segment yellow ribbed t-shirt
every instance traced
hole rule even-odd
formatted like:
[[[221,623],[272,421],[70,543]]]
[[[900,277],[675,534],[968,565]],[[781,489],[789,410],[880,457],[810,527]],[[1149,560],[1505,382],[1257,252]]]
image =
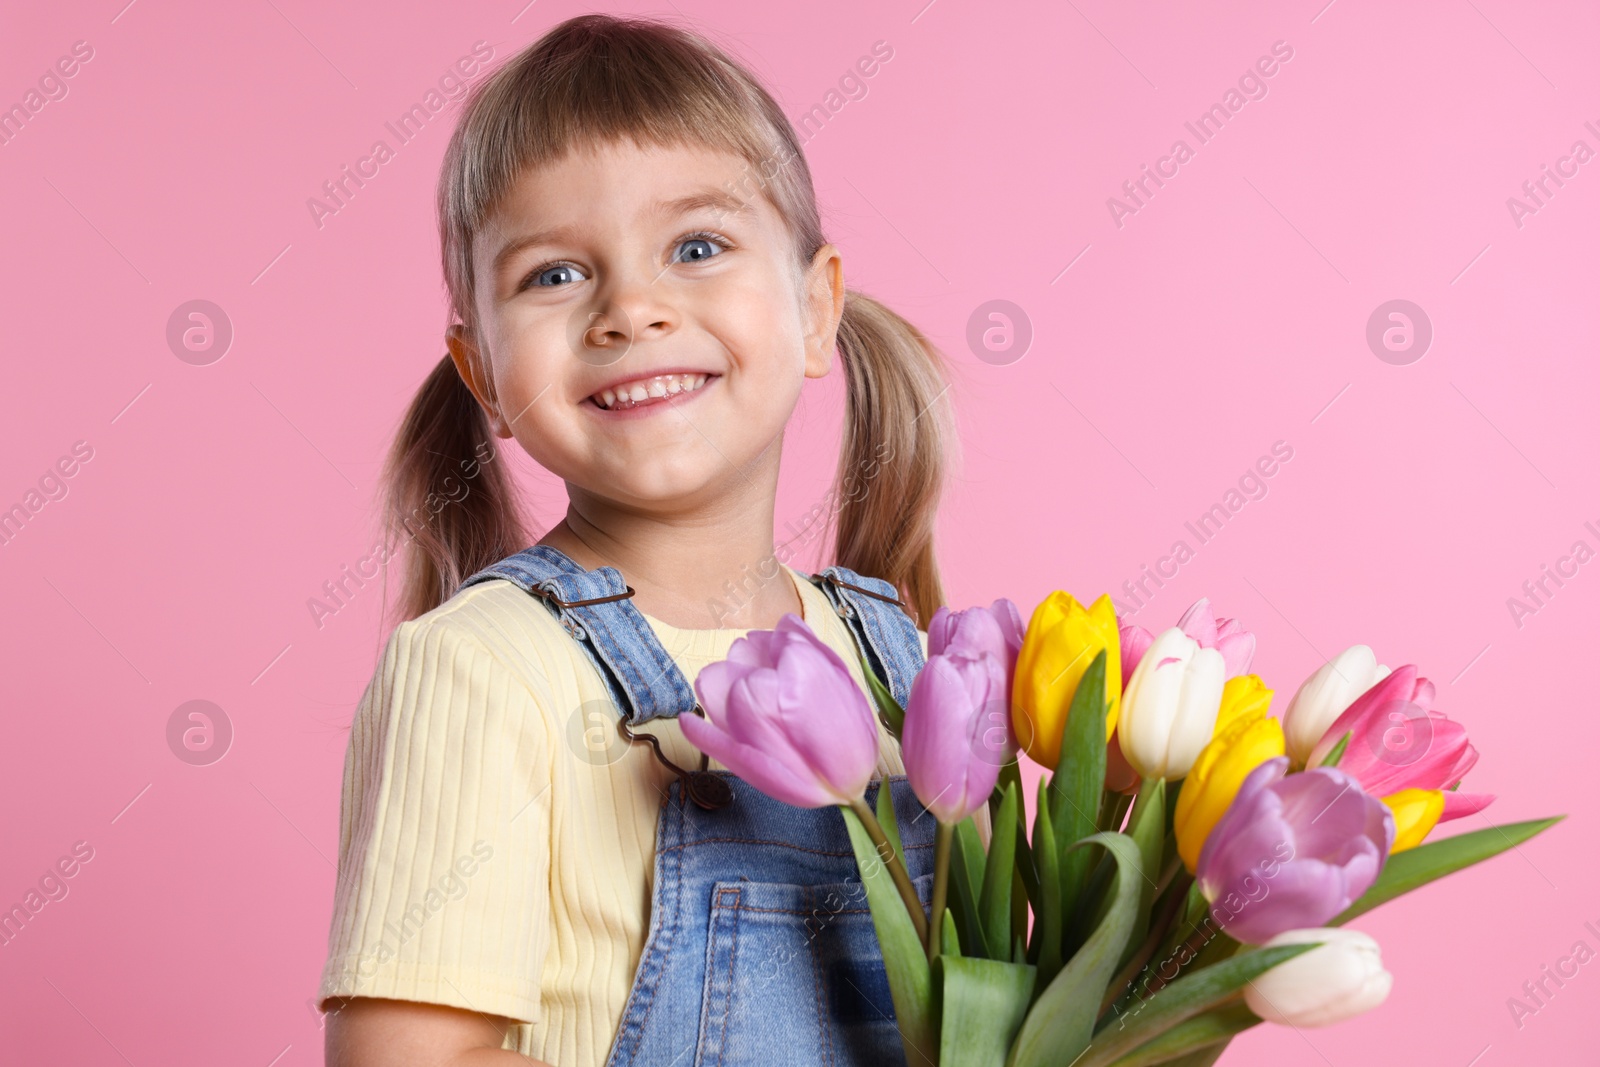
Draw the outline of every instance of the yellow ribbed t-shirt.
[[[664,790],[674,777],[642,743],[629,746],[615,732],[617,709],[593,664],[543,603],[507,581],[473,585],[433,611],[396,627],[353,719],[343,775],[338,874],[327,958],[318,997],[366,996],[442,1004],[515,1019],[502,1046],[562,1067],[601,1067],[621,1019],[649,927],[656,825]],[[680,629],[645,616],[658,638],[691,683],[701,668],[724,658],[743,629]],[[821,590],[793,571],[807,624],[841,656],[865,691],[856,642]],[[699,754],[671,718],[641,726],[657,735],[668,758],[682,767],[698,766]],[[880,723],[880,773],[903,774],[897,745]]]

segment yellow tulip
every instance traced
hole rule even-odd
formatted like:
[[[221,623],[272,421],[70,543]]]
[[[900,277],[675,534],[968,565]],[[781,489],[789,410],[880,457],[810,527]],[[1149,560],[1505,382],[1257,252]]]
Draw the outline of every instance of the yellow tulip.
[[[1219,736],[1233,719],[1245,714],[1252,714],[1259,718],[1266,713],[1275,691],[1266,687],[1259,676],[1247,673],[1230,679],[1224,685],[1222,699],[1212,737]]]
[[[1122,688],[1121,656],[1116,615],[1109,595],[1103,595],[1086,609],[1067,592],[1055,591],[1032,614],[1016,664],[1013,686],[1012,724],[1021,745],[1032,759],[1053,771],[1058,762],[1061,739],[1070,705],[1086,669],[1101,650],[1105,650],[1106,741],[1114,734]]]
[[[1246,777],[1261,764],[1285,753],[1284,735],[1279,720],[1265,716],[1267,700],[1259,700],[1237,712],[1201,752],[1183,782],[1173,818],[1179,854],[1189,871],[1195,872],[1206,837],[1226,812]]]
[[[1381,798],[1382,802],[1390,808],[1394,817],[1396,832],[1394,843],[1390,851],[1391,855],[1418,845],[1438,822],[1444,807],[1444,791],[1407,788]]]

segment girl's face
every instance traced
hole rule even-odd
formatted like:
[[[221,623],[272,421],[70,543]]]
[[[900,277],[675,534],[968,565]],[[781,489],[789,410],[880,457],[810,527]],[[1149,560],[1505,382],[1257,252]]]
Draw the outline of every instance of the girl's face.
[[[474,244],[477,333],[455,326],[449,336],[452,354],[499,436],[514,437],[537,462],[575,487],[625,507],[650,511],[707,502],[728,488],[771,485],[783,432],[806,377],[820,377],[829,371],[844,297],[838,250],[828,244],[802,272],[781,217],[748,177],[752,169],[739,157],[703,149],[641,148],[625,141],[573,152],[520,178]]]

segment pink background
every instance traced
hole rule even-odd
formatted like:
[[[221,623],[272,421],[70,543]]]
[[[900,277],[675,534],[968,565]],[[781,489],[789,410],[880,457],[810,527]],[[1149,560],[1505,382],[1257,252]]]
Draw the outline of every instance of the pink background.
[[[1566,810],[1569,820],[1521,849],[1366,917],[1397,983],[1383,1008],[1332,1030],[1257,1029],[1223,1063],[1518,1065],[1591,1059],[1600,964],[1590,963],[1519,1029],[1506,1002],[1600,923],[1591,763],[1598,740],[1591,675],[1600,563],[1590,563],[1518,627],[1505,602],[1600,523],[1594,245],[1600,226],[1600,161],[1591,161],[1519,228],[1505,202],[1600,124],[1599,19],[1589,5],[1351,0],[1179,6],[844,2],[755,5],[681,0],[681,11],[752,63],[796,119],[881,39],[895,54],[807,145],[828,227],[853,281],[919,323],[953,358],[964,458],[941,519],[942,557],[954,603],[1115,590],[1183,538],[1199,550],[1138,617],[1159,630],[1202,593],[1260,635],[1257,669],[1286,699],[1324,657],[1364,640],[1390,665],[1417,662],[1484,753],[1467,786],[1501,795],[1487,813],[1497,824]],[[0,956],[0,1030],[14,1062],[291,1065],[321,1063],[321,1021],[310,1005],[326,946],[345,729],[385,634],[376,582],[318,628],[306,601],[372,546],[378,465],[403,405],[444,349],[431,193],[452,113],[441,114],[319,229],[305,202],[370,144],[480,39],[502,60],[581,7],[564,1],[324,7],[298,0],[244,5],[111,0],[17,8],[0,40],[0,105],[16,102],[79,39],[94,56],[0,153],[7,371],[0,407],[0,508],[18,503],[78,440],[94,455],[0,552],[5,674],[0,903],[13,904],[78,840],[95,854]],[[841,406],[838,376],[812,386],[793,425],[778,523],[796,521],[826,493]],[[177,360],[164,337],[169,314],[193,298],[220,304],[236,332],[226,357],[203,367]],[[1408,366],[1380,362],[1364,340],[1369,314],[1396,297],[1420,304],[1435,327],[1431,349]],[[221,762],[192,767],[168,750],[167,719],[194,698],[219,704],[236,734]],[[1035,331],[1027,354],[1003,366],[980,361],[965,343],[969,315],[994,298],[1020,305]],[[1213,141],[1200,147],[1184,128],[1281,39],[1294,54]],[[1208,545],[1184,530],[1280,439],[1294,455]],[[1105,202],[1182,136],[1196,155],[1119,229]],[[541,530],[561,515],[563,493],[519,454]]]

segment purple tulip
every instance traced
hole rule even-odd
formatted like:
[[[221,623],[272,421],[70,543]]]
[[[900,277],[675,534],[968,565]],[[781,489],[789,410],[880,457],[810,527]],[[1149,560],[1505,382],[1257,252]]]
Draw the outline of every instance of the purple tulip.
[[[937,612],[929,628],[931,650],[937,630],[941,652],[931,655],[913,683],[901,735],[901,752],[912,789],[928,810],[943,824],[959,823],[985,803],[996,783],[1000,767],[1014,756],[1016,746],[1010,736],[1008,646],[998,612],[977,608],[941,617]]]
[[[960,649],[968,654],[988,652],[1001,664],[1004,677],[1003,698],[991,702],[982,737],[994,759],[1000,766],[1011,761],[1018,749],[1010,713],[1016,662],[1023,642],[1025,626],[1016,605],[1007,598],[997,598],[988,608],[973,608],[953,613],[946,606],[937,609],[927,628],[929,657]],[[987,618],[998,624],[998,629],[987,625]]]
[[[861,797],[875,770],[878,757],[878,728],[874,714],[843,660],[796,615],[784,614],[773,631],[752,631],[734,642],[726,659],[701,669],[693,684],[706,716],[682,715],[678,720],[686,739],[769,796],[795,806],[811,808],[848,803]]]
[[[927,628],[929,655],[939,655],[951,647],[979,642],[1006,662],[1008,666],[1013,666],[1022,644],[1025,628],[1016,604],[1004,597],[996,599],[988,608],[973,608],[953,613],[948,607],[937,608]],[[978,614],[987,614],[998,624],[1000,640],[996,642],[993,630],[972,625]]]
[[[1197,868],[1197,883],[1211,906],[1211,915],[1230,937],[1244,943],[1259,944],[1286,930],[1323,926],[1361,896],[1376,879],[1393,842],[1395,829],[1392,813],[1382,802],[1363,791],[1355,778],[1334,768],[1319,768],[1286,776],[1289,758],[1280,756],[1264,762],[1247,776],[1227,811],[1213,828],[1202,849]]]

